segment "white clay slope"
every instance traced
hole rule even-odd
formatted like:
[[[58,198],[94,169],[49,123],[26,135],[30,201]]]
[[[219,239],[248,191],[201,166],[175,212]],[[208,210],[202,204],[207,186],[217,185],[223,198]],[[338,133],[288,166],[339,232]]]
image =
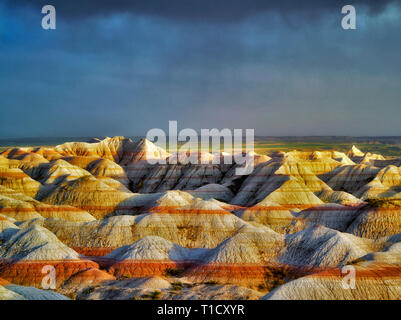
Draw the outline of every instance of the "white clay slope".
[[[0,259],[13,260],[64,260],[79,259],[79,255],[73,250],[68,247],[58,240],[56,236],[48,230],[38,225],[31,226],[33,227],[21,229],[10,238],[0,249]]]

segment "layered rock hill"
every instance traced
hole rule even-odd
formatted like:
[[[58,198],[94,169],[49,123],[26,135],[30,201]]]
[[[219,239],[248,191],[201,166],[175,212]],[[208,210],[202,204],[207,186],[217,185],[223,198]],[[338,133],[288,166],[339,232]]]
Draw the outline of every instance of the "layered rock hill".
[[[243,226],[236,234],[224,241],[214,249],[211,249],[203,255],[200,263],[188,272],[188,277],[191,281],[198,282],[206,282],[227,283],[246,286],[252,288],[258,288],[264,290],[271,288],[279,276],[275,277],[273,275],[283,268],[279,263],[277,258],[284,245],[284,240],[283,236],[266,227]]]
[[[400,276],[401,269],[392,265],[381,264],[366,266],[355,266],[355,286],[351,287],[351,283],[344,280],[344,273],[339,269],[335,269],[314,274],[291,281],[279,287],[263,297],[264,300],[400,300],[401,281]]]
[[[121,247],[113,251],[104,257],[105,261],[112,264],[108,271],[117,276],[135,277],[142,276],[164,275],[168,270],[177,269],[184,269],[197,262],[205,249],[187,249],[162,238],[155,236],[146,236],[133,244]]]
[[[9,148],[0,153],[0,299],[56,299],[66,297],[42,292],[43,266],[53,266],[56,271],[56,290],[69,296],[82,299],[113,298],[118,299],[156,297],[155,290],[165,299],[227,298],[254,299],[266,294],[266,299],[400,299],[401,233],[401,159],[387,159],[380,155],[363,152],[354,145],[348,153],[334,151],[305,151],[277,152],[267,155],[252,153],[246,154],[253,160],[254,170],[244,177],[236,174],[237,164],[216,164],[216,160],[234,156],[227,153],[197,152],[193,154],[168,152],[145,139],[135,141],[120,136],[83,142],[69,142],[53,147],[39,147]],[[343,291],[341,270],[343,266],[356,268],[358,289]],[[199,165],[186,162],[188,155],[203,161]]]
[[[36,218],[42,217],[46,218],[50,217],[57,218],[69,221],[86,222],[96,220],[93,216],[87,212],[74,206],[60,205],[62,206],[48,205],[34,199],[24,194],[16,192],[13,190],[0,186],[0,205],[0,212],[1,214],[18,221],[24,221]]]
[[[22,228],[8,239],[0,248],[0,277],[13,283],[18,284],[37,286],[41,284],[44,277],[43,267],[50,266],[54,268],[56,276],[56,284],[61,284],[77,271],[84,270],[90,267],[97,267],[97,264],[88,260],[81,259],[79,254],[59,241],[57,237],[48,230],[38,225],[34,225],[29,228]]]
[[[281,263],[303,267],[341,267],[365,255],[378,249],[379,245],[375,243],[370,239],[360,238],[350,234],[341,232],[321,226],[317,226],[308,228],[296,233],[287,235],[286,240],[285,248],[278,259]]]

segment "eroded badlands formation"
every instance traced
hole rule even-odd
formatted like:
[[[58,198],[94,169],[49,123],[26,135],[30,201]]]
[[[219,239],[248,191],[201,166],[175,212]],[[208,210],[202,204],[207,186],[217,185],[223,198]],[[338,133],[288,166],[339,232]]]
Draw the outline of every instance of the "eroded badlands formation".
[[[144,139],[136,142],[121,136],[83,143],[70,142],[54,147],[9,148],[0,154],[0,299],[314,299],[401,299],[401,159],[385,159],[382,155],[363,153],[354,146],[347,154],[334,151],[273,153],[268,155],[254,155],[255,170],[247,176],[236,176],[236,165],[212,164],[212,159],[223,155],[202,152],[198,156],[210,160],[209,164],[174,164],[169,153]],[[44,266],[54,266],[56,291],[43,290]],[[341,268],[348,265],[355,269],[355,289],[345,289]],[[166,164],[149,164],[148,159],[166,159]]]

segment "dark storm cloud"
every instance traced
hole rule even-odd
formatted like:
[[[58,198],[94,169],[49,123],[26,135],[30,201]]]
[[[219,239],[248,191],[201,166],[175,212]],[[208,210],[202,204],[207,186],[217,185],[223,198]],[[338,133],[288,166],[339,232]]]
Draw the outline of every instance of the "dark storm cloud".
[[[240,1],[217,1],[213,11],[211,1],[169,1],[164,10],[156,2],[142,1],[123,6],[117,1],[108,2],[96,1],[62,2],[47,0],[43,3],[21,0],[11,7],[0,1],[0,137],[57,136],[143,135],[151,128],[166,128],[169,120],[177,120],[180,128],[255,128],[258,135],[399,135],[401,88],[400,76],[401,72],[401,6],[385,6],[383,1],[362,10],[357,6],[357,30],[346,31],[341,28],[341,6],[354,1],[344,3],[320,1],[315,8],[305,1],[283,1],[279,3]],[[57,29],[51,32],[41,29],[40,4],[54,4],[57,8]],[[322,19],[307,19],[310,14],[319,14]],[[195,11],[201,2],[202,8]]]
[[[300,15],[305,14],[310,17],[319,16],[330,11],[337,10],[347,4],[357,5],[366,7],[371,14],[376,14],[382,11],[389,3],[396,2],[400,2],[400,0],[354,0],[347,1],[341,0],[312,0],[306,1],[282,0],[278,1],[262,0],[150,0],[81,0],[77,1],[67,0],[5,0],[12,6],[25,6],[42,7],[43,5],[50,4],[56,6],[60,15],[65,18],[81,18],[93,16],[102,16],[117,13],[130,13],[140,15],[158,16],[164,18],[189,21],[194,20],[208,22],[231,22],[246,18],[257,13],[263,13],[273,11],[279,12],[284,15],[290,14],[295,14]]]

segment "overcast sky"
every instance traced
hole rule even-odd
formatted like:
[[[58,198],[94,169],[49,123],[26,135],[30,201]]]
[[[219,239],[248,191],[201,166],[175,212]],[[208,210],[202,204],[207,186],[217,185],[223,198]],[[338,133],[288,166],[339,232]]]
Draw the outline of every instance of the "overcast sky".
[[[177,120],[179,128],[254,128],[257,135],[401,135],[401,1],[329,1],[205,0],[60,1],[7,1],[0,1],[0,138],[62,136],[145,135],[150,128],[168,128],[168,120]],[[57,30],[41,29],[41,9],[44,4],[53,4],[57,11]],[[346,4],[354,4],[357,14],[357,30],[341,29],[341,7]]]

